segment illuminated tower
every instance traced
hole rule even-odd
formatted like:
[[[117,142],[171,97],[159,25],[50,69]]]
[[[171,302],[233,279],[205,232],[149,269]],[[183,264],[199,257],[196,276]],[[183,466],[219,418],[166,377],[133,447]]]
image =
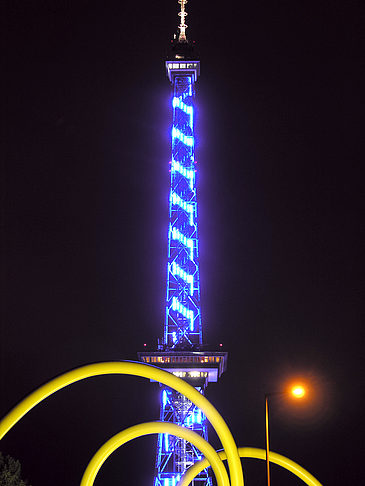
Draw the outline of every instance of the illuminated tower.
[[[166,62],[167,75],[173,86],[172,109],[172,136],[171,181],[169,200],[168,253],[167,274],[166,310],[163,339],[159,341],[158,351],[138,353],[140,360],[163,368],[186,380],[203,393],[208,383],[217,380],[226,368],[227,353],[221,352],[203,351],[200,299],[199,261],[194,126],[194,98],[195,84],[200,72],[200,61],[194,56],[193,47],[186,39],[185,6],[188,0],[179,0],[181,7],[180,15],[179,37],[173,41],[171,58]],[[201,458],[201,454],[191,443],[167,434],[160,434],[158,438],[154,486],[175,486],[185,470]],[[182,395],[161,385],[161,403],[160,420],[172,422],[190,428],[207,439],[207,425],[205,417],[199,409]],[[206,469],[192,483],[197,486],[213,485]]]

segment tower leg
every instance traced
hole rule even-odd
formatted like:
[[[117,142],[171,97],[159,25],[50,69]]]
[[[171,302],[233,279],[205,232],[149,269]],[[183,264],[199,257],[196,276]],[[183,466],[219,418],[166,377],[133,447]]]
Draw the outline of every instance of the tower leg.
[[[155,477],[154,486],[175,486],[186,470],[196,462],[202,458],[200,451],[192,444],[180,438],[166,434],[159,434],[157,441],[156,472]],[[161,404],[160,421],[172,422],[191,429],[201,435],[204,439],[208,440],[207,422],[203,413],[189,400],[184,396],[175,391],[165,387],[161,387]],[[193,486],[212,486],[212,480],[209,474],[209,470],[205,469],[193,480]],[[196,387],[199,392],[204,393],[203,387]]]

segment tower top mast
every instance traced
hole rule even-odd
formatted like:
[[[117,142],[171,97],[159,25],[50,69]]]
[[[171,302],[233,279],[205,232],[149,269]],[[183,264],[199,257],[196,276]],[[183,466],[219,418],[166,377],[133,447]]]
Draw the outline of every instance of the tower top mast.
[[[185,31],[188,26],[185,22],[185,18],[188,14],[185,10],[185,5],[187,4],[187,0],[178,0],[178,2],[181,6],[181,10],[178,14],[180,18],[179,32],[180,30],[178,41],[181,42],[187,42],[186,34]]]
[[[188,13],[184,10],[188,0],[178,0],[178,2],[181,6],[181,10],[178,14],[180,18],[180,24],[178,27],[180,31],[179,35],[175,34],[173,40],[171,40],[171,51],[167,58],[166,64],[167,74],[172,83],[175,75],[185,75],[191,73],[193,74],[193,82],[196,81],[200,73],[200,62],[197,55],[194,52],[194,42],[189,42],[186,36],[186,32],[187,26],[185,22],[185,18]]]

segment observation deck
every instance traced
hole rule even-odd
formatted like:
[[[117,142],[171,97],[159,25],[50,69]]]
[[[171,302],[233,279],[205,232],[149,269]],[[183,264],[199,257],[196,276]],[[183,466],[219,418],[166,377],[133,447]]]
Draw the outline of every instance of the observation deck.
[[[193,76],[193,82],[197,81],[198,77],[200,74],[200,60],[169,60],[165,62],[168,77],[171,82],[173,82],[174,77],[178,75],[189,75],[189,74]]]
[[[217,352],[211,351],[207,352],[191,351],[173,351],[139,352],[138,355],[139,360],[145,363],[157,366],[187,381],[195,386],[207,385],[210,382],[217,382],[222,373],[227,369],[228,352]]]

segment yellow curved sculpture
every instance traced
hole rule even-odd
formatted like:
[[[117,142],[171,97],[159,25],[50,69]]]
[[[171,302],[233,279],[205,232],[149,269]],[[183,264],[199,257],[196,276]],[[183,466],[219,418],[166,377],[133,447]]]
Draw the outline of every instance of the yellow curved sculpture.
[[[270,462],[274,463],[286,469],[298,477],[306,484],[309,486],[322,486],[318,480],[300,465],[280,454],[270,451],[269,456]],[[208,461],[204,458],[189,468],[176,486],[188,486],[192,481],[201,471],[209,466]],[[245,458],[252,458],[266,460],[266,452],[264,449],[243,447],[239,447],[238,450],[240,457]],[[225,451],[218,451],[218,454],[221,460],[225,460],[226,456]]]
[[[123,374],[144,377],[161,383],[179,392],[200,408],[211,423],[222,443],[224,450],[217,453],[203,438],[191,430],[168,422],[153,422],[141,424],[126,429],[113,437],[99,449],[90,462],[83,477],[81,486],[92,486],[97,473],[101,466],[112,452],[121,445],[138,436],[155,433],[166,433],[179,436],[193,443],[207,457],[190,467],[176,486],[188,486],[191,482],[202,470],[211,465],[216,475],[218,486],[244,486],[240,457],[266,459],[266,451],[262,449],[237,447],[227,425],[219,413],[209,401],[193,387],[184,381],[172,374],[150,365],[133,362],[107,362],[83,366],[59,376],[37,389],[11,410],[0,422],[0,440],[26,413],[43,400],[57,391],[75,382],[94,376],[109,374]],[[309,486],[322,486],[318,480],[297,463],[279,454],[270,451],[269,457],[270,461],[290,471],[303,481]],[[231,478],[231,483],[221,460],[227,459]]]
[[[138,437],[151,434],[166,433],[183,438],[193,444],[205,455],[207,464],[211,465],[216,477],[218,486],[229,486],[229,479],[224,465],[218,454],[210,444],[198,434],[187,428],[168,422],[147,422],[130,427],[118,433],[111,438],[98,450],[89,463],[83,476],[80,486],[92,486],[99,470],[108,457],[118,448],[125,443]]]
[[[201,409],[214,428],[220,440],[227,455],[227,460],[229,468],[232,486],[244,486],[241,463],[236,444],[228,427],[222,417],[212,404],[200,393],[193,387],[181,379],[170,373],[150,365],[133,362],[105,362],[83,366],[56,377],[36,390],[24,399],[7,414],[0,423],[0,440],[26,413],[43,400],[57,391],[71,384],[90,377],[108,374],[124,374],[144,377],[161,383],[175,390],[184,395],[199,408]]]

